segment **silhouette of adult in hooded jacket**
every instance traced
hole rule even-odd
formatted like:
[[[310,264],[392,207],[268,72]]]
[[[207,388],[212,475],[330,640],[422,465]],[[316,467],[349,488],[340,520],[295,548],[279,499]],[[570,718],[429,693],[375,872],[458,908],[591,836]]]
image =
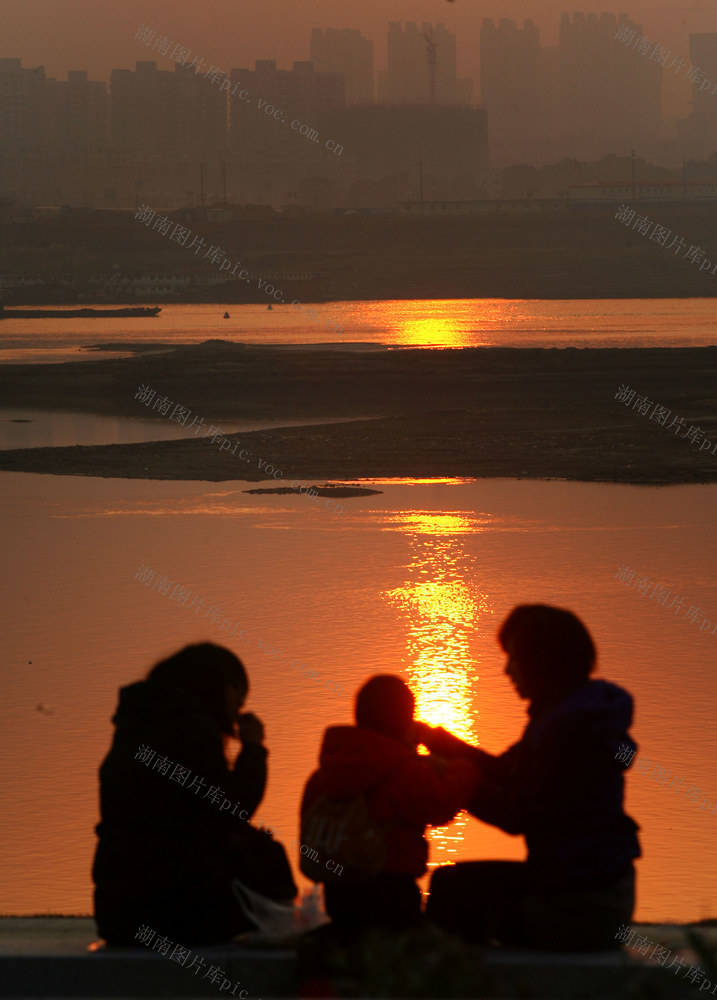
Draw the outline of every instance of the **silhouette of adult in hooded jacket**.
[[[630,922],[635,902],[634,859],[640,856],[636,824],[623,810],[624,767],[615,757],[622,744],[636,748],[627,731],[632,722],[633,704],[630,694],[613,683],[588,678],[597,658],[592,638],[582,622],[568,610],[540,605],[523,605],[514,609],[500,628],[499,641],[508,655],[506,670],[521,697],[529,699],[529,722],[520,741],[498,756],[470,746],[441,729],[423,728],[420,738],[431,750],[447,757],[464,756],[474,762],[484,776],[467,809],[472,815],[511,834],[524,835],[528,850],[527,862],[468,862],[438,869],[433,876],[427,914],[433,921],[472,940],[556,949],[601,950],[619,946],[614,938],[620,924]]]
[[[254,926],[244,917],[230,886],[233,877],[276,900],[291,900],[297,892],[283,847],[247,823],[262,800],[267,778],[263,725],[254,714],[238,714],[248,692],[248,680],[241,661],[225,648],[207,643],[188,646],[155,666],[144,680],[122,688],[113,721],[116,727],[112,746],[100,769],[101,821],[97,827],[98,843],[93,869],[95,885],[95,917],[100,935],[110,943],[130,944],[142,924],[180,944],[220,942]],[[237,734],[243,746],[233,767],[228,766],[225,750],[229,739]]]

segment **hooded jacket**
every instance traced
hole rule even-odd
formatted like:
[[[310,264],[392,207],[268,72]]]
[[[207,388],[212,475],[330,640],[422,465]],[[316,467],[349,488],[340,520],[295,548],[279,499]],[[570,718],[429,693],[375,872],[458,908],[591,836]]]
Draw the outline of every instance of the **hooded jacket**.
[[[144,680],[122,688],[113,721],[116,727],[112,746],[100,768],[100,822],[96,829],[99,839],[93,867],[96,919],[103,938],[119,940],[126,938],[133,921],[134,929],[150,907],[168,924],[179,906],[186,911],[185,924],[193,930],[191,911],[211,908],[228,889],[232,871],[231,844],[246,832],[246,823],[261,802],[266,782],[266,748],[256,744],[245,745],[231,770],[224,755],[224,736],[216,719],[186,691]],[[139,748],[143,747],[146,761],[142,762]]]
[[[478,787],[467,810],[474,816],[511,834],[524,834],[528,849],[528,864],[536,884],[542,888],[565,889],[595,886],[622,873],[641,853],[637,836],[638,826],[623,810],[624,766],[615,758],[620,746],[637,747],[627,732],[632,722],[633,702],[628,692],[614,684],[601,679],[586,682],[552,705],[541,708],[530,706],[531,718],[520,741],[497,757],[466,744],[442,730],[433,730],[427,745],[446,756],[458,755],[474,760],[485,780]]]
[[[379,824],[386,824],[387,857],[382,872],[403,873],[418,878],[426,871],[428,845],[423,835],[427,825],[439,826],[448,823],[469,801],[478,781],[478,772],[470,761],[460,759],[450,760],[440,777],[430,760],[398,740],[375,731],[355,726],[335,726],[326,730],[320,752],[319,769],[311,775],[305,788],[301,806],[302,814],[320,795],[343,800],[364,794],[369,809]]]

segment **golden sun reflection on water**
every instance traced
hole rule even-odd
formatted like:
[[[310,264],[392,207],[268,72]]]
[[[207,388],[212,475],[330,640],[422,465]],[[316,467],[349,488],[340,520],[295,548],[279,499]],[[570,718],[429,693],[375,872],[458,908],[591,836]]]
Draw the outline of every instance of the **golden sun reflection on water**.
[[[485,526],[479,520],[456,514],[438,514],[412,511],[389,519],[393,530],[401,523],[409,544],[412,557],[407,566],[407,578],[404,584],[383,594],[405,620],[406,634],[405,666],[407,681],[416,699],[416,718],[435,726],[442,726],[468,742],[477,742],[476,716],[478,669],[472,649],[472,641],[482,615],[491,614],[486,595],[476,590],[473,569],[460,541],[460,535],[481,530]],[[463,812],[451,826],[434,828],[431,833],[431,868],[451,862],[462,839],[468,816]]]
[[[454,347],[466,346],[466,338],[464,332],[446,318],[411,318],[404,321],[400,334],[400,342],[406,345],[415,346],[430,345]]]
[[[454,300],[435,299],[381,304],[381,321],[397,345],[408,347],[429,347],[456,348],[482,345],[491,342],[479,333],[483,327],[505,326],[514,313],[512,304],[507,305],[503,300],[475,300],[463,303],[458,309]]]

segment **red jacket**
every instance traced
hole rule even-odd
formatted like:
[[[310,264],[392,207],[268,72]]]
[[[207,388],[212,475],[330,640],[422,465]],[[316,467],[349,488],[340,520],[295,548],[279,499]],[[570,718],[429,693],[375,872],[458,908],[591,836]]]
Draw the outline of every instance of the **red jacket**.
[[[447,823],[468,804],[479,782],[479,772],[471,762],[457,758],[447,763],[444,773],[440,777],[427,758],[397,740],[374,731],[354,726],[334,726],[326,730],[320,755],[320,768],[308,779],[301,805],[302,814],[320,794],[332,798],[349,798],[364,793],[369,808],[379,823],[392,823],[386,834],[388,852],[383,871],[409,874],[416,878],[425,873],[429,847],[423,835],[427,825],[439,826]]]

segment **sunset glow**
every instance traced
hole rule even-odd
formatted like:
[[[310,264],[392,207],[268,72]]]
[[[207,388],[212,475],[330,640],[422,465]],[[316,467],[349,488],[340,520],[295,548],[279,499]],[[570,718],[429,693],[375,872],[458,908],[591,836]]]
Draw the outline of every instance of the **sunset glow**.
[[[383,594],[406,621],[406,666],[407,680],[416,698],[416,718],[433,726],[441,726],[463,739],[478,743],[478,729],[475,706],[479,703],[479,666],[471,643],[476,624],[489,608],[484,594],[476,595],[475,588],[469,588],[466,578],[467,562],[463,548],[457,538],[469,530],[475,531],[476,525],[460,515],[407,512],[404,518],[404,528],[411,554],[405,584]],[[462,839],[468,816],[462,813],[452,824],[431,829],[431,840],[433,847],[429,869],[450,862]]]

